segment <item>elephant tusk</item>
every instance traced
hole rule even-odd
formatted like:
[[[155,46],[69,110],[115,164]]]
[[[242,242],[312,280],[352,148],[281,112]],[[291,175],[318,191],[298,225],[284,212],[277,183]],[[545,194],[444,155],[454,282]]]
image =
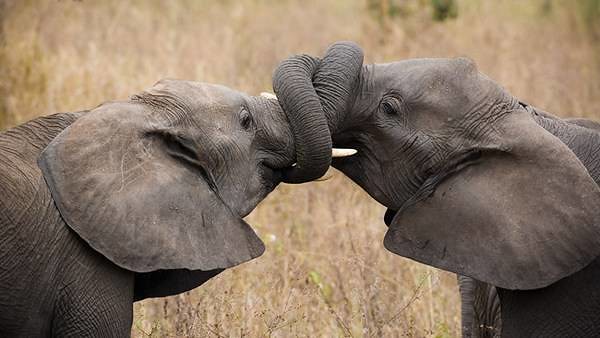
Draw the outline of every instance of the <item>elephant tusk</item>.
[[[264,98],[269,99],[277,100],[277,98],[275,94],[267,92],[262,92],[261,91],[260,96]]]
[[[357,151],[356,149],[348,148],[333,148],[332,151],[332,156],[333,158],[340,157],[344,157],[351,156],[357,153]]]
[[[332,158],[345,157],[351,156],[359,152],[355,149],[351,148],[332,148]],[[296,163],[294,163],[290,166],[295,167]]]

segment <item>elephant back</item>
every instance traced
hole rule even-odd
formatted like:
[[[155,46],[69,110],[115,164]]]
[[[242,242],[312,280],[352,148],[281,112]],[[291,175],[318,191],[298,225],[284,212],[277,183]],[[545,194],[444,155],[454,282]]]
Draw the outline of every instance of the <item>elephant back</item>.
[[[37,164],[37,160],[42,150],[61,132],[78,118],[82,113],[61,113],[35,119],[23,124],[0,133],[0,196],[2,196],[0,203],[2,210],[0,214],[0,223],[5,231],[9,223],[17,223],[26,219],[25,212],[33,213],[35,208],[39,207],[40,197],[46,201],[51,201],[51,197],[43,179],[41,171]]]

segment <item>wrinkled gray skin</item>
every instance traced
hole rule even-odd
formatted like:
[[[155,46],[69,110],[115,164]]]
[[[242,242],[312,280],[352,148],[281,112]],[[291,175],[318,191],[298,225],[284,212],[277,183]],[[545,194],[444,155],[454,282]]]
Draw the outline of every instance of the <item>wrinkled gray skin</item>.
[[[263,244],[242,219],[281,181],[280,169],[289,167],[294,161],[293,138],[285,116],[276,100],[248,96],[221,86],[164,79],[149,90],[126,101],[106,103],[90,111],[59,114],[38,118],[0,134],[0,336],[129,336],[132,319],[132,302],[146,298],[172,295],[197,287],[227,268],[263,254]]]
[[[466,336],[473,325],[492,323],[481,334],[497,334],[497,310],[501,308],[502,335],[508,337],[528,336],[553,337],[600,335],[600,293],[595,286],[600,279],[600,208],[600,191],[596,181],[600,175],[600,136],[586,120],[566,121],[522,103],[493,81],[478,71],[474,63],[467,59],[419,59],[362,66],[362,51],[353,43],[343,42],[332,45],[322,58],[298,56],[286,60],[274,75],[274,89],[287,115],[303,114],[296,100],[316,99],[329,126],[333,147],[358,149],[356,156],[333,160],[332,165],[348,176],[388,209],[384,218],[389,228],[384,241],[386,248],[394,253],[465,276],[476,283],[462,282]]]
[[[458,281],[461,297],[462,328],[464,337],[500,337],[502,332],[502,311],[498,290],[495,286],[464,276],[458,275]],[[551,116],[547,113],[536,110],[536,120],[543,126],[562,141],[575,153],[586,168],[596,183],[600,185],[600,160],[597,148],[600,143],[600,124],[591,120],[580,118],[571,118],[561,120],[568,123],[556,123],[557,118]],[[578,316],[580,312],[576,309],[586,303],[593,309],[598,309],[594,303],[595,299],[588,303],[586,289],[581,289],[581,283],[588,287],[595,285],[598,277],[598,261],[596,260],[575,276],[563,280],[552,288],[554,294],[547,290],[537,296],[542,301],[538,302],[531,302],[529,297],[522,297],[517,290],[515,295],[511,295],[511,291],[500,289],[505,298],[509,299],[513,302],[520,301],[519,307],[528,308],[538,303],[535,310],[542,313],[546,312],[546,306],[551,306],[545,298],[563,297],[569,299],[571,306],[575,310],[569,310],[572,316]],[[593,335],[594,331],[574,333],[567,327],[565,332],[559,333],[564,336],[584,334]],[[513,321],[510,325],[517,326],[514,330],[522,330],[530,324],[526,322]],[[576,320],[576,318],[563,319],[561,323]],[[543,335],[558,335],[558,333],[546,332]],[[518,313],[519,309],[514,306],[512,312]],[[512,315],[518,320],[520,316]],[[581,278],[587,278],[584,283]],[[574,125],[582,128],[573,128]],[[591,289],[590,293],[597,292]],[[532,335],[537,332],[528,332]],[[505,312],[510,310],[506,307]],[[532,106],[528,108],[535,110]]]

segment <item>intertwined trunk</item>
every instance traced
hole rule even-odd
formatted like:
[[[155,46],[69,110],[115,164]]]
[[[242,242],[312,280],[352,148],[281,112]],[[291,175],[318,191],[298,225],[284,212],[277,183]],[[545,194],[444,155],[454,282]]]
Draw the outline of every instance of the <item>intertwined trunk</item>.
[[[293,56],[282,62],[275,71],[273,79],[273,87],[282,107],[288,116],[295,142],[297,165],[284,172],[283,181],[289,183],[300,183],[310,181],[321,177],[327,170],[331,163],[331,155],[332,145],[331,134],[342,119],[360,73],[362,67],[363,55],[362,50],[356,44],[349,42],[340,42],[329,47],[322,59],[315,58],[307,55],[301,55]]]

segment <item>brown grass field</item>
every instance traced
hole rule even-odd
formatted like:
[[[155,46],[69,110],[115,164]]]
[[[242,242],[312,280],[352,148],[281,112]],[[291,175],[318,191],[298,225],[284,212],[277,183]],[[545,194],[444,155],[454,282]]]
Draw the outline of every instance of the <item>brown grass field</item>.
[[[378,0],[370,8],[366,1],[321,0],[241,1],[8,1],[0,0],[0,130],[41,115],[90,108],[108,100],[121,100],[152,85],[161,78],[176,78],[218,83],[253,94],[271,90],[271,73],[280,60],[297,52],[319,54],[333,41],[345,39],[357,41],[365,50],[367,62],[384,62],[406,58],[468,56],[476,61],[480,69],[522,99],[558,115],[600,118],[600,107],[600,44],[598,0],[538,0],[524,1],[458,0],[458,17],[441,22],[433,21],[430,1],[417,0],[389,1],[395,15],[382,15]],[[330,180],[297,186],[281,185],[247,218],[267,245],[267,252],[260,258],[227,271],[191,292],[168,298],[142,301],[134,305],[133,337],[232,337],[340,337],[455,337],[460,335],[459,303],[455,275],[396,256],[385,250],[382,243],[386,228],[382,220],[384,208],[337,171]]]

